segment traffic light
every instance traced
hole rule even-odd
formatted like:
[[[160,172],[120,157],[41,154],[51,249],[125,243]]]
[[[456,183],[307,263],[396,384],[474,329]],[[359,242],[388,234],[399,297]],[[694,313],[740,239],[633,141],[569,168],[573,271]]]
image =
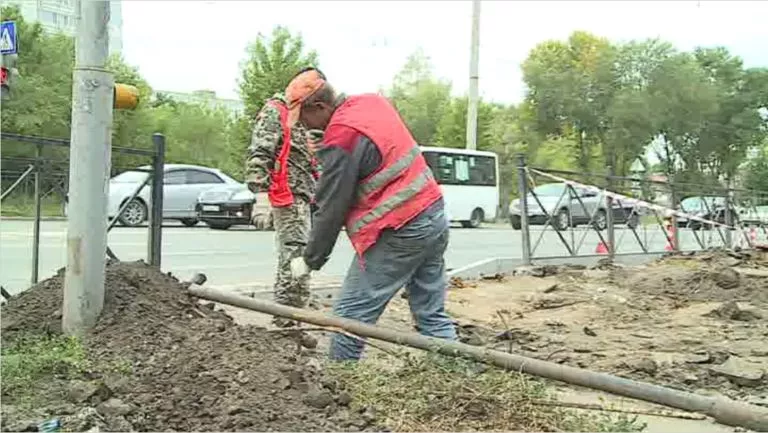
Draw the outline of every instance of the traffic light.
[[[12,54],[10,55],[3,55],[0,64],[0,84],[2,95],[2,99],[6,99],[10,97],[12,87],[14,83],[15,79],[19,75],[16,66],[17,54]]]
[[[121,109],[132,110],[136,108],[139,102],[139,91],[135,86],[123,84],[115,83],[113,94],[113,109]]]

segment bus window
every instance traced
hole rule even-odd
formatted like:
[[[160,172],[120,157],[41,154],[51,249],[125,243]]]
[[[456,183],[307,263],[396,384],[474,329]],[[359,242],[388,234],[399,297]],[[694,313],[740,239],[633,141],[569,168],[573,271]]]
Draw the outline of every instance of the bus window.
[[[431,169],[438,183],[448,185],[487,186],[496,186],[496,165],[495,158],[486,156],[482,156],[454,154],[443,154],[435,152],[425,152],[424,156],[428,165]]]

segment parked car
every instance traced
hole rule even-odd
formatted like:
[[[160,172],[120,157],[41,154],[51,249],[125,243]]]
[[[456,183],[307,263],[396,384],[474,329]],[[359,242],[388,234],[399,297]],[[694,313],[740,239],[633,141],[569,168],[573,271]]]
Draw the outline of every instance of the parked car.
[[[255,207],[256,214],[262,214],[265,220],[269,220],[269,210],[267,193],[254,194],[243,183],[212,188],[200,194],[196,208],[198,219],[204,222],[212,229],[225,230],[235,225],[251,225]],[[258,227],[269,230],[271,224],[266,224],[266,227]]]
[[[605,197],[598,197],[598,193],[584,188],[574,187],[577,195],[572,197],[573,192],[566,192],[565,196],[560,200],[566,188],[565,183],[548,183],[534,188],[527,198],[528,214],[528,224],[533,225],[544,225],[547,221],[547,217],[537,201],[537,197],[546,211],[552,218],[551,224],[557,230],[565,230],[570,226],[589,223],[590,217],[594,215],[592,222],[594,227],[603,231],[607,226],[607,213]],[[639,225],[639,216],[637,211],[630,213],[634,203],[614,201],[612,214],[615,223],[626,224],[633,228]],[[514,199],[509,206],[510,223],[514,229],[521,229],[521,222],[520,199]],[[631,217],[626,217],[631,213]]]
[[[746,225],[768,225],[768,206],[757,206],[753,207],[747,207],[740,210],[739,213],[740,222]]]
[[[726,224],[725,197],[721,196],[692,196],[687,197],[680,201],[678,208],[681,212],[687,213],[703,219],[714,221],[722,224]],[[693,230],[699,230],[703,228],[707,230],[712,229],[712,224],[708,224],[682,217],[677,217],[677,226],[681,228],[689,228]],[[731,210],[732,216],[731,221],[738,221],[738,210],[732,205]]]
[[[202,192],[214,187],[220,187],[230,185],[241,185],[237,181],[217,169],[200,166],[179,164],[165,164],[164,169],[163,218],[169,220],[177,220],[190,228],[198,223],[198,218],[196,209],[198,198]],[[131,196],[138,187],[148,176],[148,171],[129,170],[114,177],[109,181],[108,214],[110,219],[116,217],[119,210]],[[122,225],[131,227],[140,225],[148,220],[150,205],[150,185],[148,184],[127,206],[124,212],[118,219]],[[139,170],[149,170],[150,166],[142,166]]]

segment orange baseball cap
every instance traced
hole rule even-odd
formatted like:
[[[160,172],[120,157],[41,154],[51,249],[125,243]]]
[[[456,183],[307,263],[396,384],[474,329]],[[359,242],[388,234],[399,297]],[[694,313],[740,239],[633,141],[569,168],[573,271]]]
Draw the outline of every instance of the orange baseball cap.
[[[286,89],[285,94],[289,112],[288,123],[292,126],[299,120],[302,104],[322,87],[326,82],[325,77],[319,70],[312,68],[308,68],[300,73],[291,80]]]

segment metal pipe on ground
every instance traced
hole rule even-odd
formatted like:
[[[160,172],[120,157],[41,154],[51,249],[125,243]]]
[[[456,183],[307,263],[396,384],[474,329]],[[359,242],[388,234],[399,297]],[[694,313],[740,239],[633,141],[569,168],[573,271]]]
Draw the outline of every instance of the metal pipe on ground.
[[[452,356],[469,358],[506,369],[620,395],[706,415],[722,424],[750,429],[755,431],[768,432],[768,410],[752,405],[738,402],[725,398],[708,397],[591,371],[456,342],[429,337],[410,332],[397,331],[338,317],[263,301],[192,284],[188,290],[191,295],[207,300],[326,327],[339,329],[356,335]]]

